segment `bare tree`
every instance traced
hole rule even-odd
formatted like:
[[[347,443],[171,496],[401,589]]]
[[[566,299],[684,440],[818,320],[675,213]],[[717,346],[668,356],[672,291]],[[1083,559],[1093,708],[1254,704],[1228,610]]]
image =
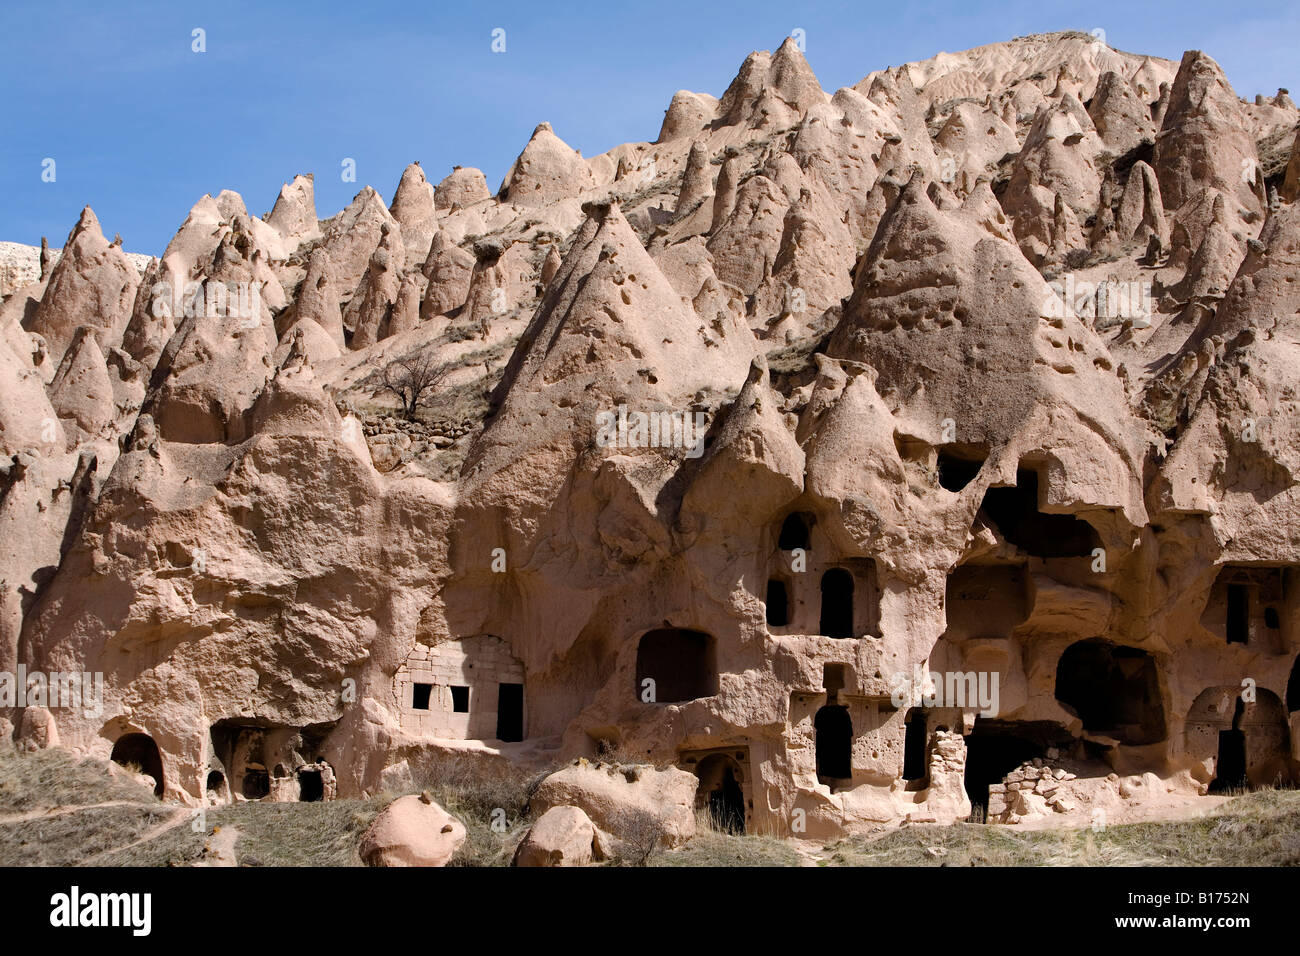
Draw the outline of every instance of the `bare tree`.
[[[369,377],[373,394],[388,392],[398,396],[403,417],[408,420],[413,420],[420,405],[424,403],[428,396],[447,376],[450,370],[448,366],[436,362],[428,349],[392,360]]]

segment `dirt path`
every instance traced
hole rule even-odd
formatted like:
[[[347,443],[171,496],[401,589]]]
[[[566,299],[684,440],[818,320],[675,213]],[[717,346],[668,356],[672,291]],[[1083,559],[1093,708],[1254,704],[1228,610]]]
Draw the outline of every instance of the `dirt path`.
[[[95,804],[71,806],[64,806],[34,810],[6,816],[0,816],[0,826],[32,820],[54,817],[96,809],[123,806],[145,806],[134,801],[124,800],[114,800]]]
[[[193,819],[193,811],[178,807],[173,809],[167,818],[147,830],[139,837],[129,843],[100,852],[80,861],[80,866],[88,866],[95,865],[99,860],[136,847],[153,840]]]

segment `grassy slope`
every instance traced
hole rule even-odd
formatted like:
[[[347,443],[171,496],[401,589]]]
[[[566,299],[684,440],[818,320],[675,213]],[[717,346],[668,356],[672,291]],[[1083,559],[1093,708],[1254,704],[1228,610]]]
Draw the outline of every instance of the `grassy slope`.
[[[193,829],[194,812],[163,804],[135,780],[109,774],[102,763],[78,760],[60,749],[25,755],[0,747],[0,865],[61,865],[77,863],[146,866],[187,865],[205,860],[205,849],[219,830],[230,826],[239,831],[235,849],[241,865],[296,866],[359,866],[356,849],[362,833],[391,796],[306,804],[246,803],[206,810],[203,827]],[[1102,830],[1032,830],[964,824],[948,827],[919,826],[842,840],[819,850],[799,852],[790,842],[760,836],[734,837],[706,831],[678,850],[654,853],[649,862],[655,866],[797,866],[815,862],[823,866],[1002,865],[1248,865],[1279,866],[1300,865],[1300,791],[1265,790],[1234,798],[1203,818],[1188,821],[1115,825]],[[467,824],[468,836],[452,865],[506,866],[527,825],[528,781],[475,782],[460,774],[429,785],[436,799]],[[499,807],[506,813],[494,828],[491,813]]]

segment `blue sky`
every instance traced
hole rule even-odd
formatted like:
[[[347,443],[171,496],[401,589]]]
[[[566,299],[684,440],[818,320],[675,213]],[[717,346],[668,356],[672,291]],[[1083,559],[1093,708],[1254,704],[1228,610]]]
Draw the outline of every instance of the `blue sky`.
[[[774,48],[795,28],[804,29],[809,61],[827,91],[854,83],[873,69],[1035,32],[1101,28],[1114,47],[1177,59],[1185,48],[1202,48],[1218,60],[1241,96],[1300,88],[1300,5],[1281,2],[1009,2],[787,3],[659,0],[653,3],[587,2],[435,3],[343,2],[102,3],[7,0],[0,14],[0,89],[5,90],[6,114],[0,141],[0,240],[61,245],[83,205],[94,207],[108,236],[121,232],[127,250],[158,254],[201,195],[228,187],[242,193],[252,214],[268,212],[282,184],[298,172],[315,172],[318,213],[334,214],[367,182],[389,200],[404,166],[417,158],[435,183],[455,164],[480,166],[494,189],[538,122],[548,119],[561,137],[590,157],[623,142],[654,139],[671,95],[681,87],[720,95],[749,51]],[[356,159],[357,183],[342,182],[340,162]],[[206,30],[206,53],[192,52],[192,30]],[[495,28],[505,29],[506,52],[490,49]],[[42,182],[42,162],[55,159],[55,182]]]

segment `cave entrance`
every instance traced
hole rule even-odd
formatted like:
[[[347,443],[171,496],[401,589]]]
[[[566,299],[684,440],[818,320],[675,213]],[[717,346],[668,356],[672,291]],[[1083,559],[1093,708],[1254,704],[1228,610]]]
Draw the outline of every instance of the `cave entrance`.
[[[825,572],[821,580],[821,612],[819,626],[819,633],[828,637],[841,639],[854,637],[853,601],[854,597],[854,579],[852,573],[843,568],[833,568]]]
[[[1094,549],[1101,547],[1100,536],[1087,521],[1068,514],[1043,513],[1038,510],[1039,492],[1039,475],[1032,469],[1021,468],[1017,472],[1016,486],[1012,487],[988,488],[980,508],[1007,541],[1028,554],[1042,558],[1053,558],[1091,556]]]
[[[259,800],[269,795],[270,791],[270,777],[265,767],[255,764],[250,764],[246,767],[243,779],[242,793],[245,798],[251,800]]]
[[[648,686],[653,688],[652,702],[661,703],[682,702],[715,695],[718,687],[715,642],[711,635],[699,631],[676,628],[651,630],[643,635],[638,644],[635,680],[637,699],[642,701]],[[646,685],[647,680],[653,681],[653,685]]]
[[[1070,738],[1063,728],[1053,722],[1033,721],[998,721],[980,717],[976,719],[972,732],[965,737],[967,750],[964,777],[964,786],[973,806],[987,810],[990,785],[1001,783],[1006,774],[1025,762],[1044,755],[1047,747],[1067,743]]]
[[[324,799],[324,785],[321,770],[302,770],[297,774],[300,794],[299,798],[301,802],[317,802]]]
[[[713,827],[718,831],[736,835],[744,834],[746,825],[746,804],[742,784],[743,772],[736,760],[729,755],[720,753],[707,756],[698,763],[695,772],[700,781],[698,804],[707,808]]]
[[[154,794],[161,797],[165,791],[163,767],[160,750],[152,737],[143,733],[128,733],[119,738],[114,744],[111,754],[111,760],[119,765],[138,767],[141,772],[155,781]]]
[[[220,770],[214,770],[209,772],[206,779],[205,786],[206,791],[220,795],[225,786],[225,776]]]
[[[846,706],[828,705],[820,708],[814,716],[816,770],[819,781],[834,788],[836,783],[847,781],[852,777],[852,747],[853,731],[851,718]]]
[[[1155,660],[1146,651],[1095,638],[1078,642],[1067,648],[1058,662],[1055,691],[1056,699],[1071,708],[1081,719],[1085,731],[1112,737],[1125,744],[1137,745],[1155,743],[1165,739],[1166,730]]]
[[[496,737],[503,742],[517,742],[524,739],[523,726],[524,709],[523,704],[523,685],[519,683],[499,683],[498,688],[498,703]]]

